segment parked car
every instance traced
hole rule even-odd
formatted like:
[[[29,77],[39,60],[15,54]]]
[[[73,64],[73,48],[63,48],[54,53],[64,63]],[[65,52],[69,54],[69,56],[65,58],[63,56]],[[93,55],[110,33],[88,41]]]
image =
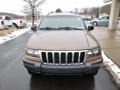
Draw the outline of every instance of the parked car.
[[[91,22],[92,20],[89,18],[83,18],[82,17],[83,21],[87,22]]]
[[[93,76],[96,75],[103,61],[102,57],[101,50],[100,46],[97,41],[94,37],[90,32],[92,29],[93,31],[93,26],[90,26],[86,27],[86,25],[80,17],[79,15],[71,13],[51,13],[42,19],[38,27],[32,27],[31,29],[34,31],[36,31],[30,38],[27,44],[25,49],[25,53],[23,57],[23,61],[24,65],[27,70],[29,74],[33,75],[38,74],[42,74],[49,75],[47,74],[57,75],[66,74],[68,75],[73,74],[77,75],[82,74],[88,74]]]
[[[9,20],[7,20],[7,17],[1,16],[0,17],[0,29],[3,29],[12,27],[12,22]]]
[[[16,27],[14,28],[23,28],[27,25],[26,24],[25,20],[19,19],[14,19],[9,16],[5,15],[0,17],[4,23],[4,25]],[[2,23],[1,22],[1,24],[2,24]]]
[[[109,22],[109,17],[103,17],[96,19],[92,20],[92,24],[95,26],[108,26]]]
[[[92,20],[88,18],[82,18],[87,27],[89,26],[93,26],[94,27],[92,23]]]

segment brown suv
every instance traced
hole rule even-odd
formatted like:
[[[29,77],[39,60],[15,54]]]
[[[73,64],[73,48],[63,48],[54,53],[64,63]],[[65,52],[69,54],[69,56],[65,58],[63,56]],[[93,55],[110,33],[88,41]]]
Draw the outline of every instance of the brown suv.
[[[82,74],[87,74],[96,75],[101,65],[103,60],[102,61],[101,49],[98,43],[91,33],[90,34],[90,30],[94,30],[92,26],[85,27],[87,26],[80,17],[81,16],[71,13],[51,13],[44,17],[37,28],[31,28],[35,31],[36,31],[29,40],[25,49],[25,54],[23,58],[24,59],[23,61],[24,65],[27,69],[29,73],[33,75],[36,74]]]

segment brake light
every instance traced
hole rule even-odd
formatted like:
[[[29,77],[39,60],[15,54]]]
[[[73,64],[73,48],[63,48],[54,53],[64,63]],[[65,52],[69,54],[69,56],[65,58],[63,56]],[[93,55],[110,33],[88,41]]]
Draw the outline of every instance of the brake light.
[[[1,21],[1,24],[4,25],[4,21]]]

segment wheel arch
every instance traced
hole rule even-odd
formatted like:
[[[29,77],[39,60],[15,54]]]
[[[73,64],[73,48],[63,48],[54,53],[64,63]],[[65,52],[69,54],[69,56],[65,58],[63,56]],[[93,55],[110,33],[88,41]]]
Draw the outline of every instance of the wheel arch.
[[[18,28],[18,25],[15,23],[11,23],[17,28]]]

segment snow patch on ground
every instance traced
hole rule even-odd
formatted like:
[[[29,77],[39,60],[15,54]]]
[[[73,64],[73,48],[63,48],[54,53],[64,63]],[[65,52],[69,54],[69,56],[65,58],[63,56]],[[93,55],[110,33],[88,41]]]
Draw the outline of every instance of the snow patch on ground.
[[[103,59],[103,63],[105,67],[110,73],[112,75],[114,80],[118,85],[120,88],[120,68],[109,58],[103,53],[105,52],[102,52]]]
[[[15,38],[16,38],[21,35],[29,31],[31,29],[27,28],[24,28],[26,29],[19,29],[11,34],[4,36],[0,37],[0,44],[2,44]]]

